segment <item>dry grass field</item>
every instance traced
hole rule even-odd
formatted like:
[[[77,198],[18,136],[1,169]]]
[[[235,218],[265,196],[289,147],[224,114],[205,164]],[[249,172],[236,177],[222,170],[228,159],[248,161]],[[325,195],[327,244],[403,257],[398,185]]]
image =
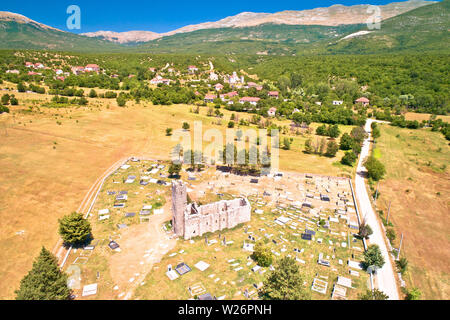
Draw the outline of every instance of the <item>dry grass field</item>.
[[[417,113],[409,112],[405,114],[405,119],[411,121],[416,120],[420,122],[424,120],[429,120],[431,115],[432,114],[421,113]],[[437,119],[441,119],[445,122],[450,122],[450,116],[446,116],[441,115],[437,116]]]
[[[14,290],[18,288],[19,282],[32,266],[32,262],[43,245],[53,250],[58,240],[57,229],[58,219],[77,209],[90,187],[105,170],[120,159],[128,156],[145,154],[157,159],[168,159],[171,149],[176,143],[165,135],[165,128],[179,129],[184,121],[192,123],[196,120],[203,121],[203,129],[216,128],[224,131],[231,113],[223,110],[225,117],[221,126],[212,123],[217,120],[206,116],[206,108],[202,108],[199,114],[190,113],[191,106],[153,106],[145,103],[137,105],[129,101],[126,108],[118,108],[114,100],[90,99],[89,107],[53,108],[38,107],[42,102],[50,100],[52,96],[2,91],[15,94],[21,105],[11,108],[11,114],[0,115],[0,193],[0,231],[0,299],[14,299]],[[333,159],[302,153],[306,136],[293,136],[294,140],[291,151],[280,150],[280,169],[285,170],[333,175],[352,174],[352,170],[335,163],[343,156],[342,151]],[[349,132],[352,127],[341,127],[342,131]]]
[[[380,183],[380,199],[377,206],[386,213],[389,201],[392,201],[390,220],[394,223],[397,236],[395,243],[397,247],[402,232],[404,235],[403,252],[409,261],[409,270],[404,277],[409,288],[416,286],[423,292],[422,299],[450,299],[450,251],[449,228],[450,220],[449,216],[450,208],[450,178],[449,174],[450,152],[448,143],[440,132],[432,132],[428,129],[414,130],[404,129],[383,125],[381,129],[382,134],[378,141],[377,146],[381,161],[385,164],[387,171],[386,179]]]

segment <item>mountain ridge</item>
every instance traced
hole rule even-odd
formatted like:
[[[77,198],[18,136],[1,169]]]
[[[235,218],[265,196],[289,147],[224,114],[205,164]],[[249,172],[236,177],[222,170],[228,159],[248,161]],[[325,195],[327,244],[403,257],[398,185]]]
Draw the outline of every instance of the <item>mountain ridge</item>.
[[[350,6],[345,6],[340,4],[336,4],[329,7],[322,7],[311,9],[298,11],[294,10],[286,10],[274,13],[242,12],[236,15],[227,17],[217,21],[204,22],[199,24],[189,25],[164,33],[155,33],[151,31],[131,31],[143,33],[140,37],[130,37],[130,32],[121,32],[103,31],[84,33],[81,35],[103,39],[119,43],[138,42],[146,42],[181,33],[187,33],[199,30],[227,28],[252,27],[270,23],[276,24],[295,25],[310,25],[333,26],[357,24],[366,23],[368,19],[377,12],[368,12],[369,4],[362,4]],[[436,1],[416,0],[408,0],[410,1],[395,2],[385,5],[378,6],[381,11],[381,19],[384,20],[420,7],[436,3]]]

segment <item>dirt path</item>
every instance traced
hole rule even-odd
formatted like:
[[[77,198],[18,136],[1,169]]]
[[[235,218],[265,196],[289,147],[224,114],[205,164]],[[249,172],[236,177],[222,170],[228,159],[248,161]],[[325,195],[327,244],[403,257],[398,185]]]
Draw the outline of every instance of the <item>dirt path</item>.
[[[153,265],[161,260],[163,256],[175,247],[176,241],[171,233],[166,233],[163,229],[163,224],[167,221],[171,219],[171,206],[169,200],[164,207],[164,214],[151,216],[149,222],[124,230],[119,241],[120,243],[121,252],[114,254],[109,261],[111,276],[114,282],[117,286],[116,289],[120,291],[119,298],[124,299],[128,299],[132,298],[134,290],[140,285],[147,275],[152,269]]]

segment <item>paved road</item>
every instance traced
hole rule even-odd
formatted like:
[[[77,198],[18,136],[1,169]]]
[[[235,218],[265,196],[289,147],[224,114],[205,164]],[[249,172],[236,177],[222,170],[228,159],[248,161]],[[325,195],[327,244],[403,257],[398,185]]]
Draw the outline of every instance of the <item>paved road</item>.
[[[379,246],[386,263],[382,268],[378,270],[376,278],[377,288],[389,296],[389,300],[398,300],[399,298],[397,286],[394,274],[394,270],[390,259],[388,250],[384,239],[385,235],[379,223],[378,218],[372,207],[369,196],[366,189],[364,175],[366,171],[363,165],[365,158],[369,155],[370,149],[370,141],[371,123],[376,120],[368,119],[365,126],[365,130],[369,133],[369,137],[365,140],[362,148],[361,155],[358,165],[355,181],[355,190],[356,196],[359,202],[361,216],[371,227],[374,233],[370,236],[369,240],[371,244],[376,244]]]

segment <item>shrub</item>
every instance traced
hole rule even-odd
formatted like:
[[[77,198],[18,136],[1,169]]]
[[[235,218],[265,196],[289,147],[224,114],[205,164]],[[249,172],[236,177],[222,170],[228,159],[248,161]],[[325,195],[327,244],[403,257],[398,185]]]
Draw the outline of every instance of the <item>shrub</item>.
[[[341,158],[341,163],[345,165],[352,166],[353,166],[357,158],[357,157],[354,152],[350,151],[351,152],[346,152],[342,159]]]

